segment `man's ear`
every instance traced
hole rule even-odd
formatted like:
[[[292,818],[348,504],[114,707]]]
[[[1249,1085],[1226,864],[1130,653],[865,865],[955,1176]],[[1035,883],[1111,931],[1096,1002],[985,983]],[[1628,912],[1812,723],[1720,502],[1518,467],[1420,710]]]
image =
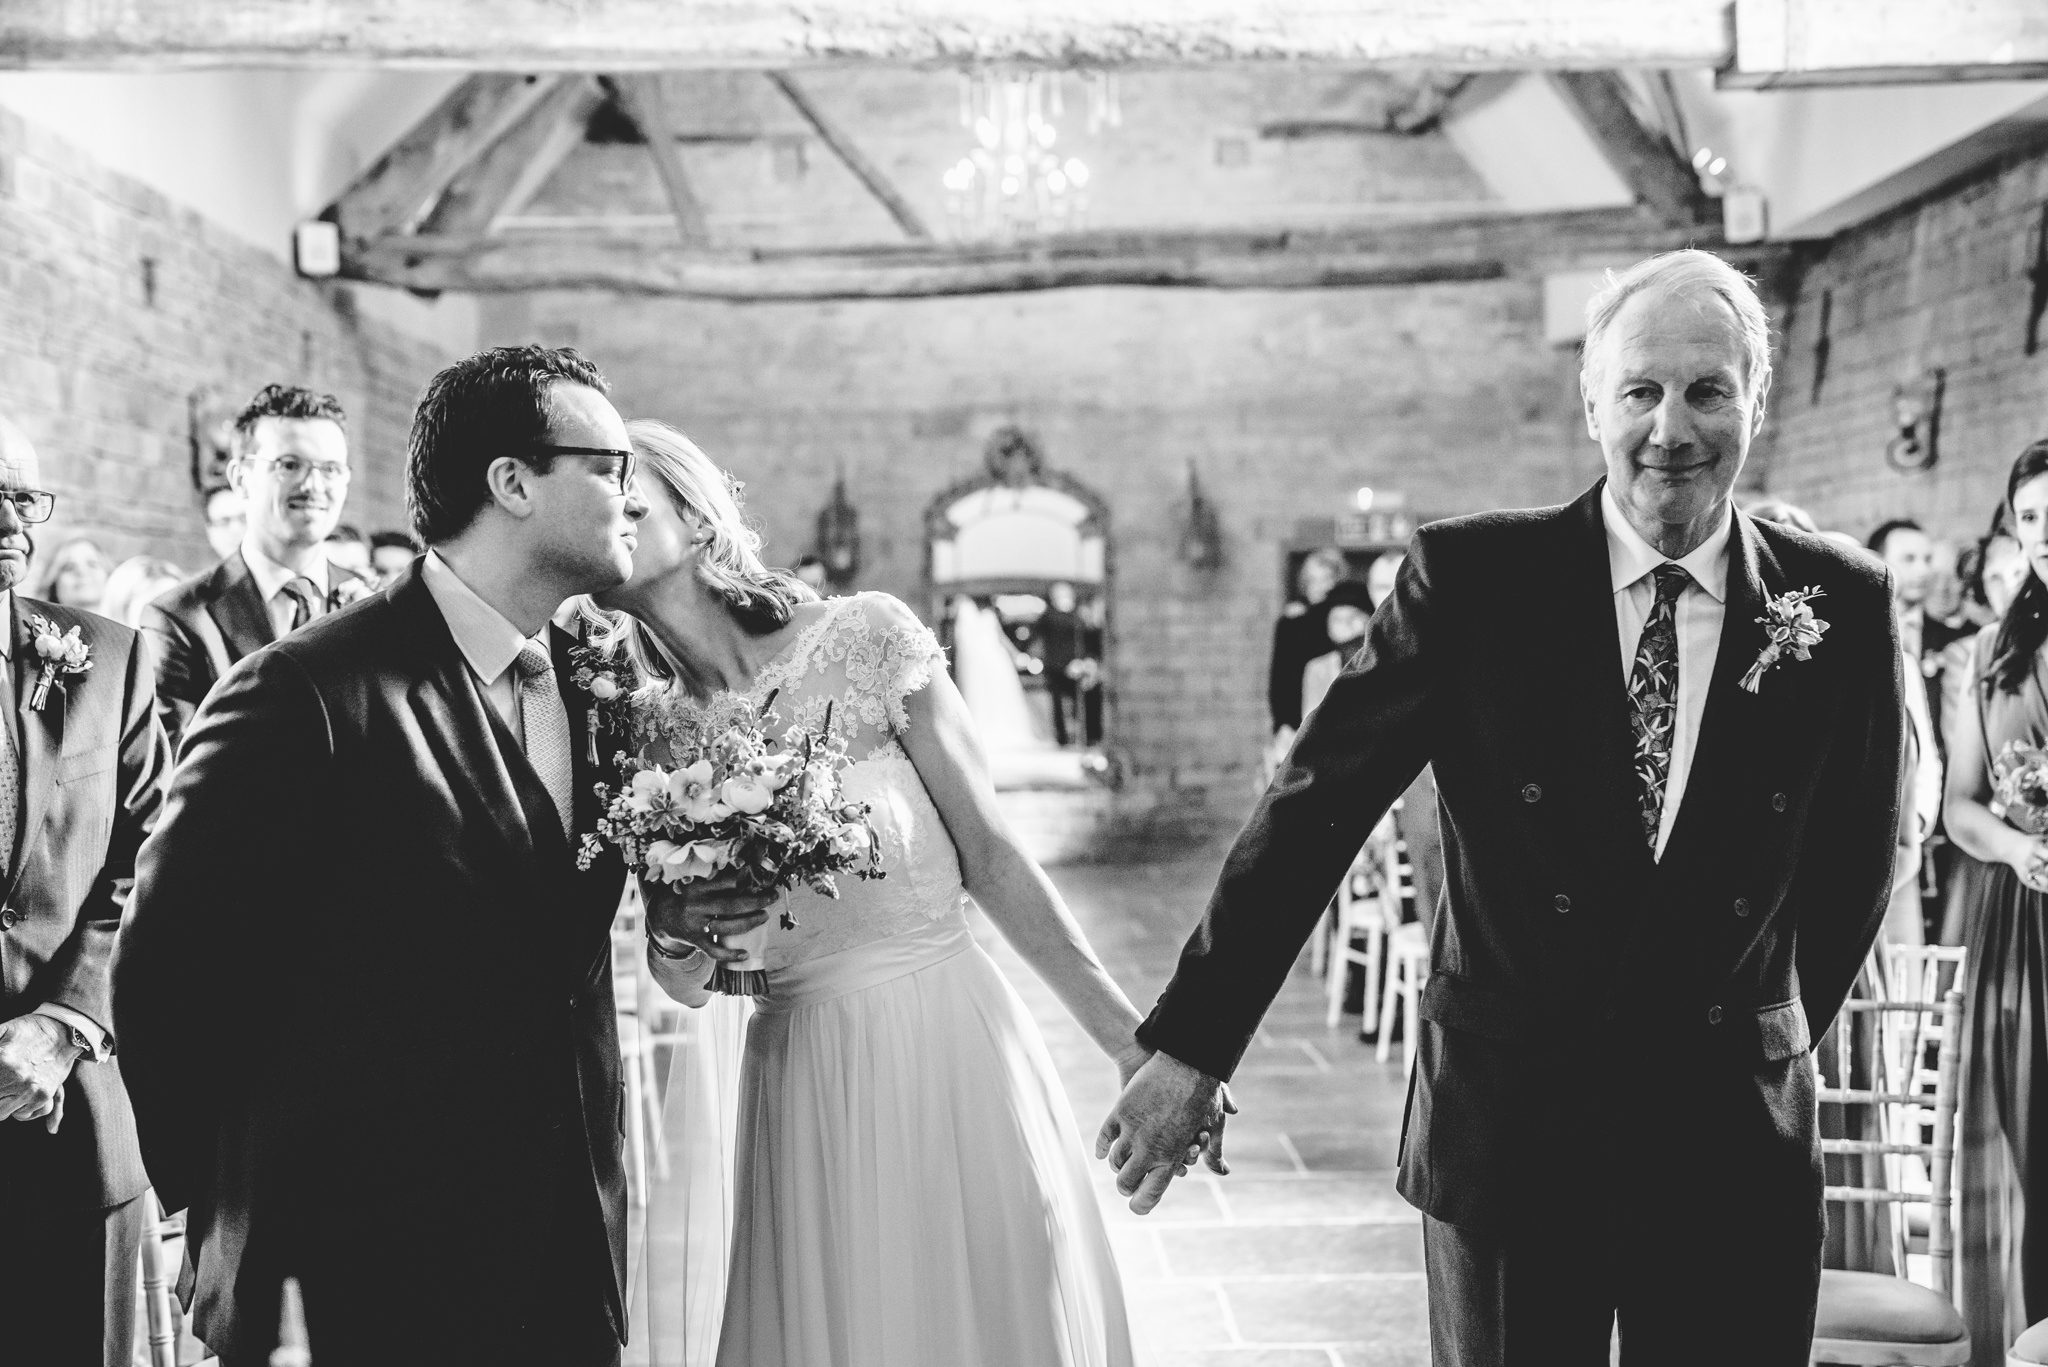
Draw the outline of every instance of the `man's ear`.
[[[522,520],[532,515],[535,509],[533,486],[536,474],[532,466],[508,455],[492,461],[485,472],[487,490],[493,502],[513,516]]]
[[[1751,437],[1753,438],[1761,431],[1766,415],[1768,402],[1775,377],[1775,370],[1766,374],[1755,397],[1752,416]]]
[[[247,463],[243,457],[235,456],[228,461],[225,467],[229,487],[247,499],[246,478]]]

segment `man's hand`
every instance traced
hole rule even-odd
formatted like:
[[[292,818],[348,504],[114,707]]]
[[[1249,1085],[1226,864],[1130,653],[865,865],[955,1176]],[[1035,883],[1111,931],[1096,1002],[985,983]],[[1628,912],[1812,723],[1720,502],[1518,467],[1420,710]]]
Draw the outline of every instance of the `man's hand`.
[[[0,1120],[43,1120],[47,1131],[54,1134],[61,1124],[64,1085],[80,1052],[61,1023],[48,1016],[30,1014],[0,1022]]]
[[[1208,1166],[1220,1176],[1229,1173],[1222,1149],[1222,1134],[1227,1115],[1236,1111],[1222,1083],[1163,1053],[1156,1053],[1136,1070],[1097,1136],[1096,1155],[1118,1171],[1117,1186],[1136,1214],[1150,1213],[1193,1150],[1204,1149]]]
[[[669,940],[685,942],[718,961],[736,961],[746,958],[745,950],[731,948],[719,942],[719,937],[742,934],[763,924],[777,894],[773,892],[740,892],[734,875],[725,874],[672,888],[656,882],[641,883],[649,931]]]

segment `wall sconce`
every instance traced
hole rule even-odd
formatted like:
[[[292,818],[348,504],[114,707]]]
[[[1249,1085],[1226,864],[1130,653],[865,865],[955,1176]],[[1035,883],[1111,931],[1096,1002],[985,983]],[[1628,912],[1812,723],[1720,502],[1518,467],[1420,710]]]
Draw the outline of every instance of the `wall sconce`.
[[[835,585],[843,586],[853,578],[860,566],[860,536],[857,511],[847,497],[843,467],[837,475],[831,500],[818,515],[816,529],[817,553],[825,565],[828,577]]]
[[[1945,384],[1945,371],[1937,367],[1928,370],[1919,378],[1895,386],[1892,398],[1897,435],[1887,444],[1885,455],[1890,468],[1903,473],[1916,473],[1931,469],[1937,462],[1940,411]]]
[[[1194,463],[1190,461],[1188,467],[1188,511],[1179,546],[1180,559],[1191,568],[1202,571],[1211,571],[1220,567],[1224,558],[1223,534],[1217,510],[1202,489]]]

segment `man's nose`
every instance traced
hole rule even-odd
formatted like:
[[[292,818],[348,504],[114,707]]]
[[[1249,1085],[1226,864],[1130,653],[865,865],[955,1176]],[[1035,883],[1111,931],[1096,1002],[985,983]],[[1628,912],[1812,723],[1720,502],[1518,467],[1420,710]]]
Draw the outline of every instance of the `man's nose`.
[[[1685,446],[1692,440],[1693,424],[1682,395],[1667,394],[1658,405],[1653,415],[1653,423],[1650,439],[1654,444],[1669,449]]]
[[[636,481],[628,485],[626,493],[625,510],[629,520],[638,521],[645,517],[649,510],[649,506],[642,495]]]
[[[22,518],[11,494],[0,493],[0,537],[8,537],[22,534],[25,530],[26,524]]]

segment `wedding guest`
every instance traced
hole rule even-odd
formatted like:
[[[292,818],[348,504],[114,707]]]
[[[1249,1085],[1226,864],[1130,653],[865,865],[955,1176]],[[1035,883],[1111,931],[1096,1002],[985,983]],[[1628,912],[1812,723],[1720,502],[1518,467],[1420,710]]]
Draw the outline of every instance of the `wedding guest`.
[[[1073,741],[1092,746],[1100,739],[1096,726],[1090,726],[1089,696],[1098,689],[1101,647],[1100,631],[1091,629],[1079,612],[1076,591],[1070,583],[1056,582],[1048,588],[1048,605],[1035,624],[1046,685],[1052,701],[1052,715],[1056,744],[1064,748]],[[1092,709],[1099,718],[1099,707]]]
[[[246,502],[240,490],[230,485],[221,485],[206,492],[204,510],[207,541],[215,557],[223,560],[232,555],[242,542],[246,527]]]
[[[1940,678],[1943,651],[1956,640],[1970,634],[1969,627],[1944,621],[1927,610],[1936,572],[1933,542],[1918,522],[1901,517],[1879,525],[1865,544],[1882,559],[1892,573],[1894,607],[1899,625],[1901,644],[1922,682],[1925,697],[1938,729],[1944,724]]]
[[[1327,546],[1310,552],[1296,573],[1296,594],[1284,606],[1274,629],[1268,688],[1269,712],[1279,748],[1283,750],[1301,723],[1302,672],[1309,660],[1329,650],[1321,605],[1333,586],[1348,573],[1348,563],[1341,551]]]
[[[1364,581],[1370,600],[1370,607],[1374,609],[1389,596],[1393,589],[1401,566],[1405,561],[1405,553],[1396,551],[1381,554],[1371,563]]]
[[[2017,803],[1994,814],[1994,771],[2008,745],[2039,745],[2048,725],[2048,534],[2048,439],[2023,449],[2010,470],[2006,487],[2011,523],[2031,569],[2000,622],[1977,633],[1970,654],[1968,706],[1960,708],[1953,731],[1945,810],[1947,827],[1957,846],[1989,867],[1983,878],[1971,880],[1971,903],[1959,909],[1960,933],[1968,952],[1965,968],[1966,1030],[1958,1141],[1958,1288],[1978,1367],[2003,1367],[2005,1345],[2032,1322],[2048,1317],[2048,1221],[2024,1218],[2048,1168],[2048,1132],[2034,1112],[2042,1094],[2035,1084],[2048,1076],[2048,945],[2048,837],[2048,813]]]
[[[154,717],[152,680],[135,632],[96,615],[20,594],[29,559],[28,527],[49,517],[55,498],[43,491],[37,455],[21,429],[0,417],[0,655],[0,828],[0,864],[9,888],[0,920],[0,1172],[1,1360],[39,1367],[129,1367],[146,1178],[113,1035],[109,977],[113,946],[132,884],[136,850],[157,820],[169,750]],[[43,634],[39,619],[58,632],[78,631],[88,669],[60,675],[41,665],[30,638]],[[50,694],[38,695],[45,672],[51,672]]]
[[[154,650],[160,717],[175,747],[192,713],[235,662],[368,589],[360,575],[329,563],[323,544],[339,522],[351,478],[345,412],[335,397],[292,386],[271,385],[258,392],[236,419],[230,478],[246,500],[247,524],[242,543],[218,565],[183,582],[144,609],[143,626]]]
[[[1330,589],[1322,603],[1327,650],[1308,661],[1304,668],[1301,686],[1301,713],[1305,717],[1318,706],[1336,678],[1364,638],[1377,602],[1366,580],[1342,579]]]
[[[108,571],[106,556],[97,543],[81,535],[62,542],[54,549],[37,588],[37,594],[46,600],[66,606],[91,610],[97,609],[105,590]]]
[[[371,578],[381,587],[394,582],[423,551],[419,544],[408,532],[385,530],[373,534],[370,539]]]
[[[351,572],[366,580],[372,579],[372,562],[369,542],[360,529],[348,524],[339,524],[325,540],[324,548],[329,564]]]
[[[110,572],[99,609],[101,614],[128,627],[139,629],[143,610],[154,599],[177,585],[184,577],[183,571],[170,562],[159,557],[139,555],[122,562]]]
[[[1768,496],[1750,505],[1745,511],[1753,519],[1809,533],[1819,533],[1819,528],[1813,518],[1804,509],[1785,500]]]

